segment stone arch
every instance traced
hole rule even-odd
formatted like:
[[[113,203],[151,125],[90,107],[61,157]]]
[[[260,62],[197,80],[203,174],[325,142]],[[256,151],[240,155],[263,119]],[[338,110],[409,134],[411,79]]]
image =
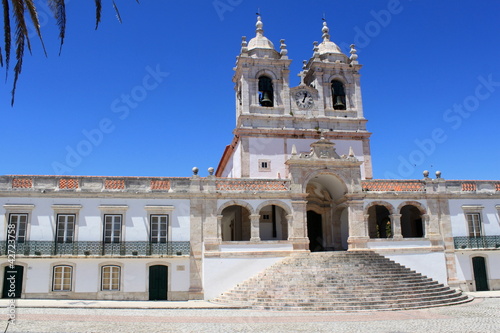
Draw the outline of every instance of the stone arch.
[[[343,250],[343,244],[347,242],[348,232],[342,232],[342,228],[348,227],[348,221],[345,214],[346,208],[337,203],[349,192],[346,179],[343,176],[330,171],[322,169],[323,170],[315,170],[306,175],[303,185],[303,191],[308,194],[306,207],[307,225],[307,236],[309,239],[309,249],[313,251]]]
[[[248,202],[241,200],[231,200],[224,203],[220,206],[219,207],[217,213],[218,215],[222,215],[222,211],[226,208],[232,206],[241,206],[247,209],[250,213],[251,214],[255,214],[255,210],[254,209]]]
[[[383,202],[373,202],[365,208],[365,223],[367,223],[368,235],[371,238],[392,238],[394,233],[393,222],[391,218],[392,214],[394,208],[390,204]]]
[[[221,217],[220,223],[221,237],[222,241],[249,241],[251,237],[251,225],[250,216],[254,214],[254,210],[251,205],[243,201],[236,200],[232,200],[225,203],[219,208],[218,213]]]
[[[307,188],[307,186],[314,178],[324,176],[329,177],[333,177],[342,183],[341,184],[342,188],[344,191],[343,195],[349,192],[349,189],[347,185],[349,183],[347,179],[341,175],[340,175],[328,170],[314,170],[309,173],[304,179],[305,179],[302,185],[302,187],[305,191]],[[336,194],[340,194],[337,191]]]
[[[391,215],[394,214],[395,210],[393,205],[386,201],[372,201],[365,207],[364,214],[367,215],[368,213],[369,208],[376,205],[386,207]]]
[[[424,215],[426,214],[426,210],[422,204],[416,201],[405,201],[398,206],[398,210],[401,215],[401,231],[403,238],[420,238],[424,237],[425,233],[424,222]]]
[[[271,205],[275,205],[280,207],[285,211],[287,215],[292,213],[292,212],[289,206],[285,203],[281,201],[277,200],[267,200],[259,205],[255,210],[256,213],[258,213],[266,206]]]
[[[256,210],[257,214],[259,214],[259,236],[261,240],[287,240],[289,232],[289,223],[288,219],[291,214],[290,208],[283,202],[276,200],[268,200],[259,205]]]
[[[278,80],[278,76],[272,71],[267,69],[261,69],[256,73],[254,78],[257,80],[262,76],[267,76],[271,78],[274,81]]]
[[[423,204],[417,201],[403,201],[397,208],[397,212],[401,212],[401,210],[404,206],[409,205],[414,206],[418,209],[419,209],[421,215],[423,215],[427,214],[427,210]]]
[[[326,79],[325,83],[331,83],[331,81],[336,80],[341,82],[346,86],[347,86],[351,83],[347,81],[347,78],[341,75],[337,74],[332,74]]]

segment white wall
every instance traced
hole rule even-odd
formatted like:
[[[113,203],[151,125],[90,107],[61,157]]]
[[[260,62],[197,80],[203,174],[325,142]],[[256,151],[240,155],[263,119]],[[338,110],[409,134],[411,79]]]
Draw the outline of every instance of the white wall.
[[[268,258],[204,258],[204,296],[207,301],[218,296],[222,293],[234,287],[238,284],[257,274],[283,258],[274,257]]]
[[[384,256],[394,261],[411,269],[443,284],[448,286],[447,278],[446,263],[444,253],[438,253],[434,252],[432,253],[399,254],[388,254],[384,253]]]
[[[121,272],[122,276],[120,293],[135,292],[148,292],[148,277],[149,273],[148,264],[156,264],[169,266],[169,279],[170,291],[188,291],[190,286],[189,258],[136,258],[132,259],[112,258],[95,259],[79,258],[65,258],[45,259],[39,258],[33,259],[17,258],[17,264],[27,264],[27,268],[24,272],[24,291],[27,293],[42,293],[46,294],[51,293],[52,287],[52,270],[53,265],[70,265],[74,267],[73,274],[73,292],[78,293],[95,293],[99,291],[101,280],[100,265],[107,264],[121,266]],[[177,266],[183,266],[184,270],[179,270]]]
[[[123,235],[125,241],[147,241],[149,229],[148,213],[144,207],[148,205],[170,205],[175,207],[170,215],[171,231],[171,241],[190,241],[190,200],[154,199],[98,198],[83,198],[75,196],[74,198],[38,198],[34,197],[16,198],[0,198],[0,222],[2,226],[0,230],[0,239],[6,239],[6,225],[8,217],[3,206],[7,204],[33,204],[34,208],[30,215],[30,220],[27,231],[28,240],[45,241],[53,241],[55,237],[56,213],[51,205],[81,205],[82,207],[78,212],[78,218],[76,226],[75,241],[101,241],[103,230],[103,211],[99,210],[99,205],[125,205],[129,208],[125,211]]]
[[[483,206],[484,208],[481,212],[483,231],[484,235],[500,235],[500,223],[499,212],[496,206],[500,204],[499,200],[491,199],[449,199],[450,211],[450,215],[452,227],[452,233],[454,237],[459,236],[469,236],[468,226],[462,206],[466,205],[471,206]]]

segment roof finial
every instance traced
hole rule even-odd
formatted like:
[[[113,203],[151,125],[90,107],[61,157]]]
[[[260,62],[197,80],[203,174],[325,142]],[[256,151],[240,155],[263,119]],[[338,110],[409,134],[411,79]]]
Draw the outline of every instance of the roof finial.
[[[325,19],[323,19],[323,26],[322,30],[323,34],[322,37],[324,42],[326,42],[330,41],[329,28],[328,29],[327,23]]]
[[[259,15],[257,17],[256,30],[256,34],[262,36],[264,32],[263,27],[263,23],[261,19],[260,13],[260,9],[258,13],[255,14]]]

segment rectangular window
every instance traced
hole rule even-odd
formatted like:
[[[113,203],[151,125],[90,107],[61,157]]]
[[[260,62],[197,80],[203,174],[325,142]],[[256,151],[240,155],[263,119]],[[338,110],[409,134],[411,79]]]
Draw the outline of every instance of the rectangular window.
[[[10,214],[9,221],[9,225],[14,225],[15,234],[14,232],[9,232],[8,235],[15,235],[16,242],[20,243],[24,243],[26,239],[26,232],[27,228],[28,214]]]
[[[74,239],[74,231],[75,225],[76,215],[72,214],[57,214],[57,222],[56,237],[57,243],[72,243]]]
[[[122,218],[122,215],[104,215],[104,243],[119,243],[121,240]]]
[[[479,237],[482,235],[481,230],[481,218],[480,213],[466,213],[466,217],[468,225],[469,231],[469,237]]]
[[[118,266],[103,266],[102,269],[102,281],[101,290],[104,291],[119,291],[120,289],[120,267]]]
[[[263,159],[259,159],[258,162],[259,167],[259,171],[271,171],[271,160]]]
[[[53,291],[71,291],[72,270],[72,266],[56,266],[54,267],[53,276]]]
[[[166,243],[168,238],[168,215],[150,215],[150,235],[151,235],[150,239],[151,243]]]

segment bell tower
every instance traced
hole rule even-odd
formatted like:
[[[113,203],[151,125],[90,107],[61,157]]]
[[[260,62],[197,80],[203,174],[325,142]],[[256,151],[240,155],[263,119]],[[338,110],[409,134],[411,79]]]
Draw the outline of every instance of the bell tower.
[[[246,37],[242,37],[241,50],[237,58],[233,80],[235,84],[236,102],[236,125],[233,142],[227,146],[216,173],[218,177],[289,178],[289,171],[285,162],[290,158],[293,146],[299,153],[309,151],[311,143],[315,142],[321,137],[333,141],[340,156],[352,153],[361,163],[360,170],[362,179],[372,178],[372,169],[369,142],[370,133],[366,129],[366,120],[363,114],[359,71],[362,67],[359,63],[355,48],[351,45],[350,56],[345,55],[336,44],[331,41],[327,23],[323,22],[321,43],[314,42],[313,55],[304,65],[300,73],[301,81],[297,87],[289,87],[289,67],[291,63],[284,39],[280,41],[279,52],[275,49],[273,43],[264,36],[263,23],[259,15],[256,25],[256,36],[247,42]]]
[[[255,128],[260,127],[266,123],[269,115],[282,115],[290,112],[288,100],[289,90],[289,66],[292,61],[288,59],[286,46],[283,39],[281,41],[280,52],[276,51],[272,42],[264,36],[263,23],[259,15],[256,25],[256,36],[247,43],[246,37],[242,37],[242,44],[241,51],[237,59],[233,80],[236,92],[236,128]]]

